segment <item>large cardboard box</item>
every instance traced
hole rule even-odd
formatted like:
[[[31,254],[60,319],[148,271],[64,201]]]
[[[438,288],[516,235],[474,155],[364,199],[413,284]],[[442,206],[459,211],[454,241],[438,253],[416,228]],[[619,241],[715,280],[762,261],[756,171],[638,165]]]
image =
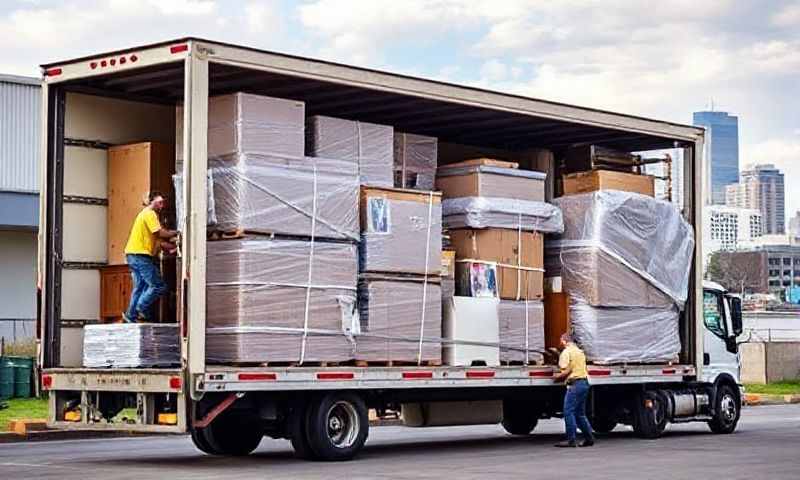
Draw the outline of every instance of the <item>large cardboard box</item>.
[[[543,294],[544,271],[543,266],[543,237],[541,233],[510,230],[510,229],[450,230],[452,248],[456,251],[457,258],[464,260],[470,259],[496,263],[499,298],[515,300],[526,300],[540,299]]]
[[[361,223],[360,264],[362,272],[382,272],[439,275],[441,268],[442,236],[441,231],[441,194],[437,192],[422,192],[413,190],[371,187],[361,187]]]
[[[544,201],[545,181],[546,177],[545,173],[486,165],[474,165],[476,166],[452,167],[440,168],[437,173],[436,186],[438,190],[442,191],[444,198],[477,197],[496,197],[530,201]]]
[[[598,170],[570,174],[563,177],[563,194],[567,195],[591,192],[601,190],[617,190],[643,194],[651,197],[655,196],[654,177],[649,175],[644,175],[614,171]]]

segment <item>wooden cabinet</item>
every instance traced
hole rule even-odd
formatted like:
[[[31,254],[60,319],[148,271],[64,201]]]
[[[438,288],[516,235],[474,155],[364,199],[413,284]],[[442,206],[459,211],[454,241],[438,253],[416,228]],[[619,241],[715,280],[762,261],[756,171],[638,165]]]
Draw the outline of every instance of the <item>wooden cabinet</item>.
[[[568,294],[563,292],[556,293],[546,292],[544,296],[544,307],[545,319],[544,323],[545,329],[545,348],[558,348],[561,335],[570,331],[569,300]]]
[[[100,271],[100,291],[101,295],[100,310],[100,315],[103,322],[111,322],[120,321],[124,312],[127,308],[130,300],[132,289],[132,280],[129,269],[127,265],[115,265],[102,267]]]
[[[174,172],[174,148],[170,145],[152,142],[146,142],[111,147],[108,152],[108,265],[119,265],[125,263],[124,249],[135,217],[145,205],[149,191],[157,190],[167,195],[167,207],[162,213],[162,224],[166,219],[174,218],[174,197],[172,183],[172,176]]]

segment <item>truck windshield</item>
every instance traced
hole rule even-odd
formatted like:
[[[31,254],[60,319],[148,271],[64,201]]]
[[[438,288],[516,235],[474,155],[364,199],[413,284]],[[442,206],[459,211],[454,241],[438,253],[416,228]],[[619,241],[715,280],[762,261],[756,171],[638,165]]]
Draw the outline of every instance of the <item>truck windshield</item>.
[[[725,337],[725,332],[720,301],[721,299],[720,295],[705,290],[704,295],[704,324],[709,330],[720,337]]]

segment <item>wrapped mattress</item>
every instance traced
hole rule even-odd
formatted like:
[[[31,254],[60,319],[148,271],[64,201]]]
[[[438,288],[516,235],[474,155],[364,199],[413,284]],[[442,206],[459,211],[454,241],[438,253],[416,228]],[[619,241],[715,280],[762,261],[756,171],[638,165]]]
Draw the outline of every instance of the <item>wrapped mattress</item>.
[[[529,201],[506,198],[478,197],[446,198],[442,203],[443,226],[450,229],[471,228],[501,228],[548,233],[561,233],[564,228],[561,211],[558,207],[541,201]]]

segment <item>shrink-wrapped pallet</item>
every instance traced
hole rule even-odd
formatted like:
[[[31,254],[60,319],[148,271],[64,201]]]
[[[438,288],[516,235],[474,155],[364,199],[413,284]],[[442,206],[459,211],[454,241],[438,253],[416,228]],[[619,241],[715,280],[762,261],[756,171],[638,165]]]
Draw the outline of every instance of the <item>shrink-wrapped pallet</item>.
[[[574,337],[581,346],[590,362],[601,364],[637,363],[654,363],[675,361],[681,349],[679,333],[679,310],[675,307],[666,308],[610,307],[594,307],[584,303],[573,301],[570,307],[570,320]]]
[[[207,242],[207,336],[206,357],[212,363],[309,362],[352,360],[354,345],[353,332],[359,328],[355,307],[357,269],[356,246],[350,243],[261,238]]]
[[[544,342],[544,304],[540,301],[528,301],[500,300],[498,307],[500,358],[501,362],[519,362],[526,363],[543,361],[542,353],[545,347]]]
[[[450,229],[471,228],[500,228],[547,233],[561,233],[564,227],[561,211],[558,207],[544,202],[536,201],[528,201],[506,198],[482,197],[462,197],[443,200],[442,205],[443,226]]]
[[[393,159],[394,141],[394,127],[324,116],[312,116],[307,120],[306,141],[306,152],[308,156],[331,158],[348,161],[356,165],[358,170],[361,184],[373,186],[394,187],[394,163]]]
[[[90,325],[84,326],[83,365],[88,368],[138,368],[179,366],[181,361],[179,332],[177,324],[129,323],[116,324]]]
[[[395,187],[421,190],[426,191],[434,190],[437,165],[437,158],[438,142],[437,138],[422,135],[394,132],[394,183]]]
[[[427,279],[414,277],[384,276],[368,276],[362,276],[359,282],[360,333],[356,342],[356,360],[380,362],[420,362],[441,363],[442,309],[441,291],[437,276]]]
[[[541,172],[481,164],[462,166],[444,166],[437,169],[436,189],[442,191],[444,198],[481,197],[510,198],[516,200],[540,202],[544,202],[544,195],[546,174]]]
[[[694,248],[693,231],[675,205],[635,193],[608,190],[557,198],[554,203],[563,211],[564,231],[558,240],[548,243],[546,254],[553,258],[547,263],[559,263],[564,289],[572,296],[596,306],[664,306],[666,296],[681,309],[687,299]],[[638,282],[628,281],[638,277]]]
[[[362,272],[381,272],[438,275],[441,268],[442,236],[441,215],[441,195],[436,192],[419,192],[407,190],[366,187],[362,187],[361,196],[361,216],[362,232],[360,248],[360,266]]]

